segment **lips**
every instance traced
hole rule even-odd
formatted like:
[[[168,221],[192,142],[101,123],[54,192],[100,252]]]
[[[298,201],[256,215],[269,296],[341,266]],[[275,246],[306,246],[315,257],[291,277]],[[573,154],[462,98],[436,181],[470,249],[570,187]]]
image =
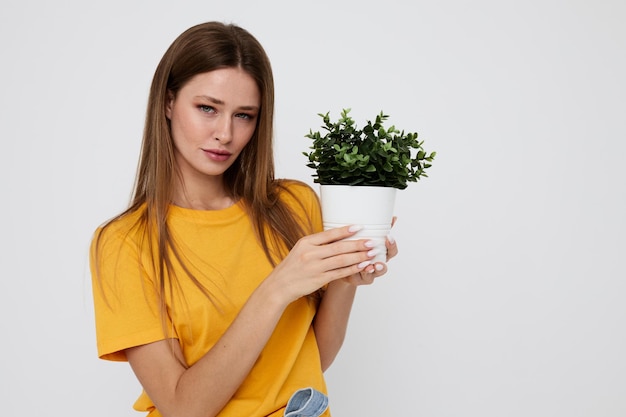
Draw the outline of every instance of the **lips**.
[[[203,152],[212,160],[220,162],[226,161],[231,155],[231,153],[227,151],[223,150],[215,149],[203,149]]]

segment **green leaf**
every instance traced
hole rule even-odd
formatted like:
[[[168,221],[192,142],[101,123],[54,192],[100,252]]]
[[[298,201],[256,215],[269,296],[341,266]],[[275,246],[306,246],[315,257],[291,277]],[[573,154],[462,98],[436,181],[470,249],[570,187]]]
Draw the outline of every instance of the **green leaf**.
[[[366,120],[363,128],[359,128],[357,124],[350,116],[351,108],[343,108],[338,120],[332,120],[329,112],[317,114],[323,121],[320,131],[309,130],[305,137],[311,140],[310,152],[303,152],[307,166],[314,170],[314,182],[322,184],[343,184],[389,186],[401,189],[406,188],[407,182],[415,182],[422,177],[427,177],[425,170],[431,167],[436,152],[427,153],[422,147],[424,141],[418,141],[416,132],[406,133],[393,125],[388,128],[384,126],[389,116],[382,111],[374,117],[374,121]]]

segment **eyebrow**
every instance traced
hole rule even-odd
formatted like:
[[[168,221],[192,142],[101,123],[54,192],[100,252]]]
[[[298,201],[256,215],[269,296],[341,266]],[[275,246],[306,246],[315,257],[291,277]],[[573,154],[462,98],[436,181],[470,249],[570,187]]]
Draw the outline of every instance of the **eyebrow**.
[[[224,105],[225,103],[224,101],[217,98],[206,95],[198,95],[200,96],[196,96],[196,98],[204,99],[209,101],[215,104]],[[259,106],[249,105],[245,105],[243,106],[239,106],[238,108],[242,110],[254,111],[258,111],[259,110]]]

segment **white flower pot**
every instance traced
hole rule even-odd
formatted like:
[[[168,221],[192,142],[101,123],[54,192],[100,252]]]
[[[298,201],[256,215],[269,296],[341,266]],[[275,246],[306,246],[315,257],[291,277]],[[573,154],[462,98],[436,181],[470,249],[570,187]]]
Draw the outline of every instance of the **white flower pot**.
[[[365,186],[329,185],[320,185],[320,196],[323,221],[325,230],[346,225],[359,225],[364,227],[350,239],[369,239],[374,241],[380,253],[374,258],[374,262],[386,262],[386,250],[385,241],[390,231],[395,205],[396,188],[388,187]]]

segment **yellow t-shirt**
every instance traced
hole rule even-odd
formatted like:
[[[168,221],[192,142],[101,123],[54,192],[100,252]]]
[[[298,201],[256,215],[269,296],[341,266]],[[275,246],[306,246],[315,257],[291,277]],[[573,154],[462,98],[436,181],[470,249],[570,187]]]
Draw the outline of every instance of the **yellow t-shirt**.
[[[92,245],[92,270],[98,356],[103,359],[125,361],[124,349],[172,337],[178,339],[188,365],[193,365],[213,346],[229,326],[250,295],[273,269],[257,239],[252,225],[240,203],[224,210],[202,211],[171,206],[167,220],[173,237],[193,274],[205,285],[212,297],[212,302],[191,282],[175,262],[174,266],[180,287],[175,284],[171,290],[166,289],[166,336],[154,285],[156,279],[152,270],[149,245],[141,243],[137,228],[133,228],[138,215],[133,214],[116,221],[101,236],[101,275],[96,276],[94,259],[95,239]],[[249,375],[219,415],[223,417],[260,416],[281,416],[289,397],[298,389],[308,387],[327,393],[312,323],[318,305],[309,297],[303,297],[288,306]],[[318,198],[311,188],[304,184],[292,182],[288,186],[302,206],[287,192],[281,196],[306,224],[310,218],[314,233],[323,229]],[[133,407],[139,411],[150,411],[150,417],[161,416],[144,391]]]

